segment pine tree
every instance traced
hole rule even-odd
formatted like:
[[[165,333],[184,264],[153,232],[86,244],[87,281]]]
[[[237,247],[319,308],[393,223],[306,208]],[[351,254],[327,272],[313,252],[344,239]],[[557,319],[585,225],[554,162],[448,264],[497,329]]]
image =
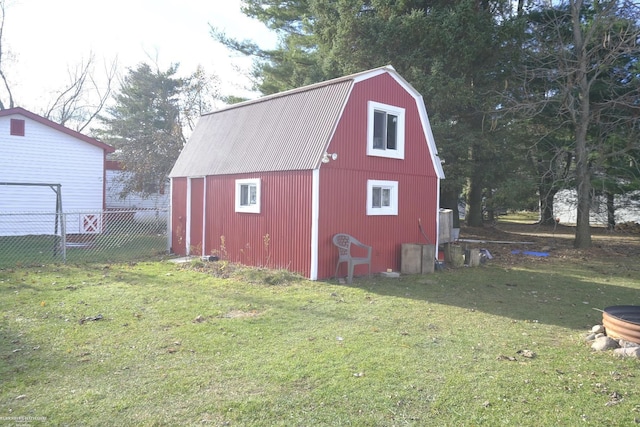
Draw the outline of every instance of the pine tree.
[[[95,131],[96,135],[105,142],[116,147],[115,159],[119,161],[127,172],[121,195],[123,197],[132,192],[136,192],[147,195],[161,190],[185,142],[180,117],[180,93],[187,87],[188,81],[176,77],[177,65],[172,65],[167,71],[153,70],[148,64],[142,63],[129,71],[122,83],[120,90],[115,96],[115,104],[106,109],[107,115],[99,117],[104,127]]]

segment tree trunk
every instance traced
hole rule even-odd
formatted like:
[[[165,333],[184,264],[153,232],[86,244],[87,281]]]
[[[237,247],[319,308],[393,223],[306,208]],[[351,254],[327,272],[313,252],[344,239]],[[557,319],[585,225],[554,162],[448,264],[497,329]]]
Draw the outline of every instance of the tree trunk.
[[[591,247],[592,245],[591,233],[589,220],[590,208],[590,178],[588,172],[583,172],[577,171],[578,184],[576,189],[577,191],[577,219],[574,246],[577,249],[586,249]],[[584,162],[585,160],[577,160],[577,165],[580,165],[580,161]]]
[[[468,182],[469,191],[467,198],[467,207],[465,220],[467,225],[473,227],[483,227],[483,190],[484,186],[483,177],[483,172],[480,159],[481,142],[476,140],[471,146],[470,151],[471,166],[472,168]]]
[[[485,188],[485,196],[486,198],[484,203],[485,205],[486,216],[486,220],[491,224],[495,224],[498,220],[498,218],[503,211],[500,206],[496,206],[496,203],[494,199],[494,191],[490,188]]]
[[[557,190],[552,189],[544,185],[539,185],[540,223],[542,225],[556,225],[556,220],[554,214],[554,197],[557,192]]]
[[[476,173],[473,173],[469,181],[469,192],[467,202],[466,222],[468,226],[475,227],[483,227],[482,195],[483,193],[483,186],[480,178],[478,178]]]
[[[614,230],[616,225],[615,218],[614,194],[610,192],[606,192],[607,217],[607,228],[610,230]]]
[[[589,223],[591,187],[591,180],[588,160],[587,137],[590,115],[590,86],[588,80],[587,48],[583,39],[583,31],[580,13],[583,2],[576,0],[571,2],[573,32],[573,36],[579,69],[576,74],[576,84],[579,91],[577,98],[573,99],[572,112],[574,116],[575,132],[576,178],[577,204],[577,219],[574,245],[575,249],[586,249],[592,246],[591,232]]]

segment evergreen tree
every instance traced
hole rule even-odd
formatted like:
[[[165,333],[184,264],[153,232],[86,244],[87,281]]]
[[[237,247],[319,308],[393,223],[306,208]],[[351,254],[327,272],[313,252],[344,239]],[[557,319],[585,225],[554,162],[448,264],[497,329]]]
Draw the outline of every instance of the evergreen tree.
[[[487,164],[494,156],[486,150],[493,149],[494,114],[497,104],[495,96],[501,83],[498,66],[503,38],[507,35],[512,11],[508,0],[408,0],[402,1],[370,0],[247,0],[243,11],[281,34],[281,44],[276,50],[262,50],[254,43],[231,40],[215,30],[212,35],[232,49],[256,57],[256,88],[266,94],[390,64],[424,96],[441,157],[446,161],[444,166],[447,178],[443,183],[442,205],[457,210],[458,196],[468,181],[471,188],[469,201],[473,212],[480,212],[479,217],[472,216],[472,225],[482,225],[482,191],[495,176],[487,173],[495,163]]]
[[[169,173],[185,142],[181,122],[179,96],[188,84],[187,80],[176,77],[177,65],[173,65],[166,71],[154,70],[147,64],[143,63],[131,69],[122,82],[120,90],[115,96],[115,104],[105,109],[108,115],[99,117],[104,126],[94,132],[105,142],[116,147],[115,159],[121,162],[125,171],[129,172],[123,186],[122,197],[132,192],[138,192],[147,195],[160,190],[166,181]]]

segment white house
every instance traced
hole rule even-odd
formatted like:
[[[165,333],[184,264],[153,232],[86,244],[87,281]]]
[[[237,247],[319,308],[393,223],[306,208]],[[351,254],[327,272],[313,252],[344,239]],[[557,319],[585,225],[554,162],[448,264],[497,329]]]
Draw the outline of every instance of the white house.
[[[66,214],[66,230],[67,234],[82,233],[100,233],[102,226],[101,212],[105,207],[106,155],[114,151],[113,147],[19,107],[0,111],[0,214],[4,220],[0,220],[0,235],[52,234],[57,204],[57,189],[60,189],[61,211]],[[36,220],[31,220],[29,215],[45,214],[49,216]]]
[[[554,197],[554,214],[561,224],[575,224],[577,219],[577,196],[575,190],[560,190]],[[640,192],[634,192],[629,195],[621,196],[616,195],[614,201],[616,207],[615,214],[615,220],[616,224],[628,222],[640,222]],[[606,200],[603,196],[595,196],[591,202],[590,215],[590,225],[597,225],[606,226],[608,219]]]
[[[128,178],[130,172],[124,171],[119,161],[107,160],[106,165],[106,208],[112,210],[160,210],[169,208],[169,181],[167,180],[166,187],[157,192],[147,195],[136,192],[132,192],[123,197],[120,196],[124,186],[124,180]]]

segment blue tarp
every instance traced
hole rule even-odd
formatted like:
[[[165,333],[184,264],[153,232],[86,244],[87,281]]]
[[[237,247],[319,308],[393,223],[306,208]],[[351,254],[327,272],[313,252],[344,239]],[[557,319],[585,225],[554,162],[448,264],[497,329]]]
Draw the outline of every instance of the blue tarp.
[[[550,253],[546,252],[526,251],[514,250],[510,252],[513,254],[520,254],[533,256],[544,257],[548,257]]]

